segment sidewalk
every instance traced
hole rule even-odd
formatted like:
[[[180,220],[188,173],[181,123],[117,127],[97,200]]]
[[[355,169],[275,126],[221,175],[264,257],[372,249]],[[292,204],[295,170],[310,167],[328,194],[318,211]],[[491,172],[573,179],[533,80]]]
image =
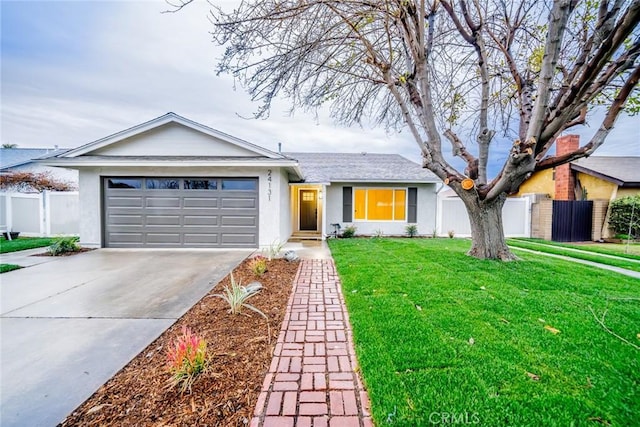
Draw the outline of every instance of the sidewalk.
[[[323,426],[344,427],[357,426],[362,427],[373,426],[369,411],[368,396],[356,371],[356,362],[351,331],[338,277],[333,260],[329,259],[303,260],[297,276],[269,371],[265,378],[251,424],[252,427],[318,427]]]
[[[0,254],[0,262],[4,264],[12,264],[19,265],[22,267],[26,267],[40,264],[57,260],[59,258],[47,256],[33,256],[39,254],[46,253],[49,247],[39,247],[41,248],[30,249]]]
[[[511,249],[521,250],[522,251],[536,254],[537,255],[546,256],[559,259],[591,266],[615,272],[624,275],[631,277],[640,279],[640,272],[634,271],[619,267],[607,265],[592,261],[590,261],[563,255],[559,255],[546,252],[537,251],[532,249],[522,248],[516,246],[512,246]],[[635,261],[633,260],[624,258],[620,258],[626,261]]]

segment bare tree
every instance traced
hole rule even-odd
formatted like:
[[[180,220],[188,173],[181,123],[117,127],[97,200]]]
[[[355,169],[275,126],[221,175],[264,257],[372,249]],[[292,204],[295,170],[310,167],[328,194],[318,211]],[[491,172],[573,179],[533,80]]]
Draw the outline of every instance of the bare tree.
[[[505,199],[536,171],[552,167],[589,155],[603,143],[627,101],[637,110],[636,86],[640,75],[640,28],[640,0],[458,0],[243,0],[231,14],[216,8],[211,12],[214,39],[227,48],[217,71],[234,75],[261,104],[256,116],[267,115],[273,98],[281,94],[292,101],[292,108],[313,109],[329,103],[332,116],[341,123],[354,124],[367,117],[384,126],[408,128],[420,148],[424,164],[454,190],[464,202],[470,218],[473,244],[469,254],[475,257],[508,260],[515,258],[505,244],[501,212]],[[587,110],[600,104],[607,112],[595,135],[575,152],[557,156],[548,155],[557,135],[586,121]],[[489,181],[487,166],[495,132],[513,131],[513,145],[500,173]],[[443,155],[443,139],[466,164],[465,170],[457,170]],[[183,1],[175,7],[179,9],[191,1]]]

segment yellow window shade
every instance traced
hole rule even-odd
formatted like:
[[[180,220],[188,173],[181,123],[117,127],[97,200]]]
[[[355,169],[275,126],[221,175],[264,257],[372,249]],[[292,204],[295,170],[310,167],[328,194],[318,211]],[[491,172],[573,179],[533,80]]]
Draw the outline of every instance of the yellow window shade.
[[[355,189],[354,206],[354,220],[366,220],[366,189]]]
[[[387,189],[368,189],[367,194],[367,220],[393,220],[393,190]]]
[[[403,190],[394,190],[394,220],[405,220],[406,214],[405,209],[406,211],[406,190],[402,189]]]

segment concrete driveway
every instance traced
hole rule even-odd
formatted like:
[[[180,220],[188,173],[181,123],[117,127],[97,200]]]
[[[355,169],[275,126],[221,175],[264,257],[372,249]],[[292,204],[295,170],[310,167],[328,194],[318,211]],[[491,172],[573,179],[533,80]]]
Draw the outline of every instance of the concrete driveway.
[[[0,362],[1,368],[0,391],[0,426],[55,426],[88,397],[179,318],[253,250],[137,250],[101,249],[63,258],[3,274],[0,278]]]

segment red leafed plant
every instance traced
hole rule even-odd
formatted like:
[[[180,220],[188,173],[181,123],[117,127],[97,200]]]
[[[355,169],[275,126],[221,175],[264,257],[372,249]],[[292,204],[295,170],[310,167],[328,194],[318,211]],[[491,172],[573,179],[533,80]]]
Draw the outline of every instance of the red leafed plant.
[[[206,370],[207,360],[207,345],[205,340],[192,332],[188,327],[183,326],[182,332],[168,349],[167,355],[168,365],[168,369],[171,374],[168,384],[171,388],[178,386],[182,394],[187,390],[191,391],[191,387],[198,375]]]
[[[257,256],[251,259],[249,263],[250,268],[256,276],[261,276],[268,270],[267,263],[267,258],[261,255],[257,255]]]

